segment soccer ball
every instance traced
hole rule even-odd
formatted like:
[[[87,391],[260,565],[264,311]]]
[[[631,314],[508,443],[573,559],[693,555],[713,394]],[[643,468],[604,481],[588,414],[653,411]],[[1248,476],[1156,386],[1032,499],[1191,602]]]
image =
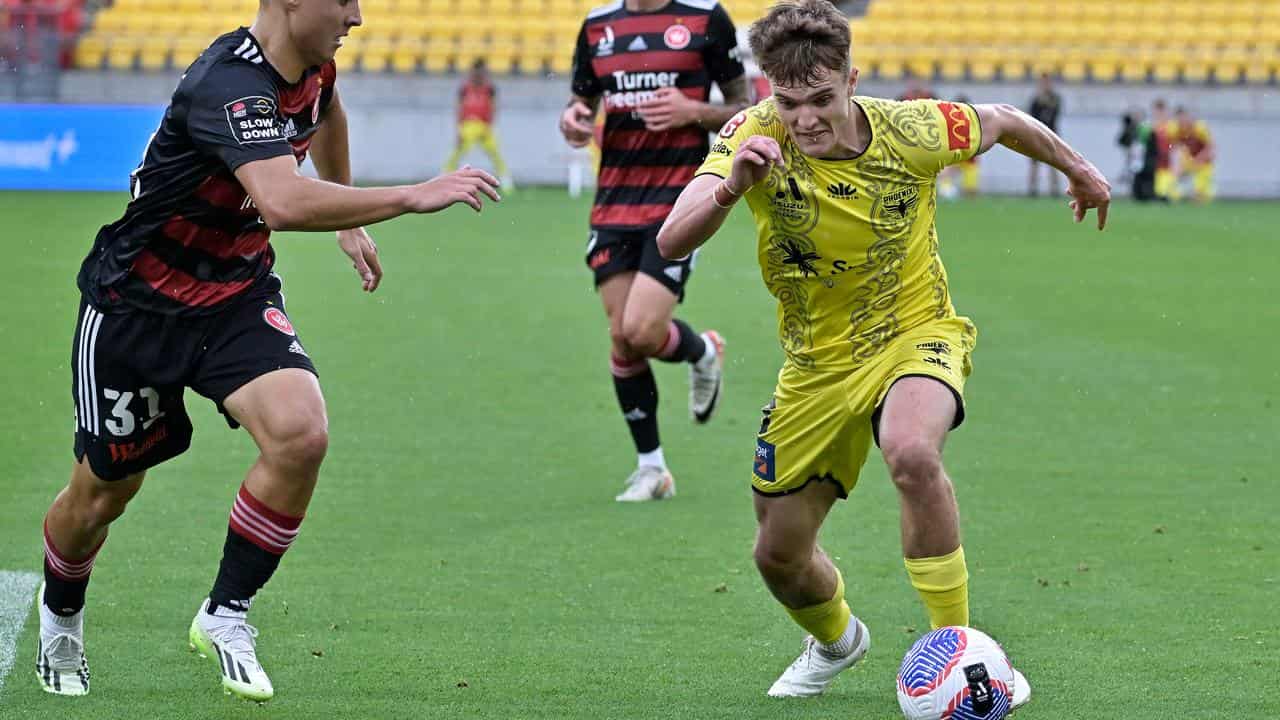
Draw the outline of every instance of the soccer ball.
[[[933,631],[920,638],[905,655],[897,677],[897,691],[900,707],[908,720],[1004,720],[1011,708],[1015,671],[1001,647],[986,634],[968,627],[945,627]]]

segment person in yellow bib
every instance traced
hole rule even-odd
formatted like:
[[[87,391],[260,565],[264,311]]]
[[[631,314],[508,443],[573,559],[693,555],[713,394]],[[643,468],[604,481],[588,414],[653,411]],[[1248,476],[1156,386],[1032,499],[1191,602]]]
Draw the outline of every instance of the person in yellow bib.
[[[724,126],[697,175],[682,192],[657,237],[661,255],[675,259],[693,252],[716,232],[735,204],[745,199],[755,221],[759,264],[764,283],[777,301],[778,331],[786,358],[757,436],[752,479],[758,530],[753,557],[766,585],[795,621],[809,633],[803,653],[770,688],[769,696],[816,696],[870,647],[867,626],[850,612],[841,575],[816,540],[829,509],[853,490],[873,440],[879,445],[899,497],[906,572],[924,604],[932,626],[969,625],[968,578],[953,484],[942,466],[942,448],[948,432],[964,419],[963,390],[978,332],[952,305],[935,227],[936,177],[945,166],[966,161],[999,143],[1064,173],[1077,223],[1096,207],[1099,230],[1106,226],[1110,187],[1097,169],[1041,123],[1010,105],[971,105],[927,99],[902,102],[855,95],[859,71],[851,66],[849,21],[826,0],[798,0],[777,4],[750,29],[750,45],[773,89],[773,96],[735,116]],[[1026,702],[1031,690],[1019,672],[1010,696],[1014,707]]]
[[[457,141],[453,152],[446,162],[445,172],[451,172],[456,169],[461,157],[476,145],[480,146],[488,156],[496,174],[501,180],[502,187],[511,191],[514,185],[506,164],[499,150],[493,127],[495,108],[496,91],[489,77],[484,59],[477,59],[459,91]]]
[[[1177,127],[1176,141],[1183,151],[1180,166],[1179,184],[1187,175],[1192,179],[1194,195],[1197,202],[1206,203],[1211,202],[1215,195],[1214,171],[1215,149],[1211,134],[1205,122],[1194,118],[1184,107],[1179,107],[1174,114]]]

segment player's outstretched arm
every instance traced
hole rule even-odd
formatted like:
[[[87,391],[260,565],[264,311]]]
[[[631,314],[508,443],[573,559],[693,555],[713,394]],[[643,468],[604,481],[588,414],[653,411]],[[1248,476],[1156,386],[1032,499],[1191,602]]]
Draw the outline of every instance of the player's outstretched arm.
[[[1098,169],[1046,126],[1013,106],[1005,104],[974,105],[981,124],[982,137],[979,152],[985,152],[998,143],[1026,156],[1050,165],[1063,173],[1069,179],[1067,192],[1073,199],[1070,204],[1077,222],[1081,222],[1089,209],[1097,209],[1098,229],[1102,230],[1106,224],[1110,199],[1110,185]]]
[[[273,230],[322,231],[342,230],[365,226],[410,213],[433,213],[457,203],[464,203],[478,212],[482,209],[482,196],[498,201],[498,180],[487,172],[467,167],[418,184],[375,188],[355,188],[306,177],[300,174],[292,154],[246,163],[235,170],[235,175],[253,200],[266,224]]]
[[[717,231],[733,206],[745,192],[766,178],[772,166],[786,167],[781,150],[776,140],[766,136],[754,135],[743,141],[735,152],[729,177],[724,179],[712,174],[699,175],[684,188],[659,232],[657,242],[661,255],[668,260],[685,257],[699,247]]]

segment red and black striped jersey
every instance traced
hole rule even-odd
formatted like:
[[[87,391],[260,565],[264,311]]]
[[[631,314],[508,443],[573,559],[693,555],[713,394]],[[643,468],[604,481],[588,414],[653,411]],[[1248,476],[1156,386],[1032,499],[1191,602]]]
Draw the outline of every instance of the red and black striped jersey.
[[[636,108],[653,97],[659,88],[674,87],[696,101],[707,102],[712,81],[720,85],[745,73],[738,55],[734,24],[716,0],[674,0],[655,12],[630,11],[621,0],[589,12],[582,26],[574,55],[572,93],[587,98],[601,97],[605,115],[598,186],[590,224],[600,229],[629,229],[651,226],[664,220],[682,189],[692,178],[709,150],[708,132],[697,125],[656,132],[648,131]]]
[[[121,219],[100,229],[91,252],[81,266],[77,284],[89,300],[101,310],[132,308],[169,315],[202,315],[214,313],[269,274],[275,261],[268,228],[233,171],[249,162],[290,154],[301,164],[333,94],[335,71],[333,63],[307,69],[296,83],[288,83],[270,64],[246,27],[219,37],[184,73],[131,181],[131,198]]]

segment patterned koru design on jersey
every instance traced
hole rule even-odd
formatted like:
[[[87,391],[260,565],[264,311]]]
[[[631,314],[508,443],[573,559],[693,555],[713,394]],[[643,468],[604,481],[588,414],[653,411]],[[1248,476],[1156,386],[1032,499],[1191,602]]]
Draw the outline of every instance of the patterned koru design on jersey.
[[[771,200],[769,210],[775,230],[768,239],[771,249],[767,254],[767,266],[764,279],[769,290],[778,299],[781,309],[781,344],[792,362],[801,367],[812,367],[814,360],[803,350],[813,346],[812,322],[807,309],[810,301],[806,280],[820,276],[815,263],[823,259],[807,234],[817,227],[820,214],[815,177],[811,165],[788,135],[780,142],[787,168],[773,167],[763,183]],[[762,112],[759,106],[750,111],[765,128],[779,120],[775,112]]]
[[[806,368],[813,366],[814,360],[804,351],[812,346],[812,322],[806,309],[809,303],[809,292],[805,279],[818,273],[813,263],[821,259],[812,240],[804,235],[773,234],[769,239],[770,247],[767,253],[767,268],[764,274],[764,280],[771,294],[775,296],[780,306],[780,342],[786,354],[795,365]]]

